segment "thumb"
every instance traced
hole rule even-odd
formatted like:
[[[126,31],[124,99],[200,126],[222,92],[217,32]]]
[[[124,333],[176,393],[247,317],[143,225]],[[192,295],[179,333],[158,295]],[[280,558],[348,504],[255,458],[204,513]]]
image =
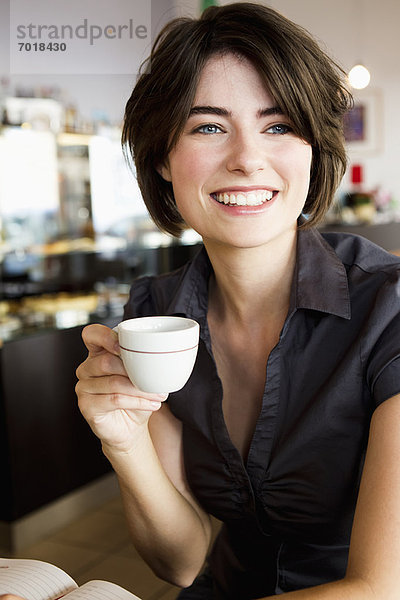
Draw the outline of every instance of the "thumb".
[[[97,324],[93,324],[85,327],[82,331],[82,339],[90,355],[94,356],[102,353],[105,351],[119,356],[120,351],[117,332],[103,325]]]

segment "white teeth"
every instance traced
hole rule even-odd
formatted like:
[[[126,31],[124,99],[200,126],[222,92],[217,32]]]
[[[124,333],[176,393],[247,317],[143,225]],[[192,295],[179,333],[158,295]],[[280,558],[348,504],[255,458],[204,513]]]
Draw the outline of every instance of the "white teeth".
[[[219,202],[228,205],[251,206],[255,206],[260,205],[272,199],[273,195],[273,192],[269,190],[256,190],[258,191],[248,192],[249,193],[241,192],[236,194],[234,193],[228,193],[226,192],[214,194],[215,199]]]
[[[247,204],[253,206],[258,204],[258,202],[257,195],[254,193],[249,193],[247,197]]]

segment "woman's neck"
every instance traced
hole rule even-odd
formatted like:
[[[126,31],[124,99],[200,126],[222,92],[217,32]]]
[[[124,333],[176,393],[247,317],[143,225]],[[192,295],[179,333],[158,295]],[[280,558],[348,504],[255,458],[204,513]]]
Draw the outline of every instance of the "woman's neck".
[[[261,326],[263,320],[269,321],[286,314],[289,307],[290,293],[296,258],[296,245],[297,233],[294,231],[262,247],[252,248],[238,248],[226,247],[204,240],[205,245],[214,270],[214,278],[210,283],[209,307],[214,316],[223,320],[234,318],[237,324],[247,324],[256,323]]]

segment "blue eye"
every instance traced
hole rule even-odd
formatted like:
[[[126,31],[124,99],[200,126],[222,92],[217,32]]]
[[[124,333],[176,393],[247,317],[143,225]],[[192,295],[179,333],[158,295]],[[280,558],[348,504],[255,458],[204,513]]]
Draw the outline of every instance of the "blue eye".
[[[222,132],[221,128],[217,125],[213,124],[206,124],[198,127],[193,131],[196,133],[200,133],[208,135]]]
[[[267,129],[267,132],[270,133],[277,135],[283,135],[288,133],[292,131],[292,129],[289,125],[285,124],[277,124],[272,126]]]

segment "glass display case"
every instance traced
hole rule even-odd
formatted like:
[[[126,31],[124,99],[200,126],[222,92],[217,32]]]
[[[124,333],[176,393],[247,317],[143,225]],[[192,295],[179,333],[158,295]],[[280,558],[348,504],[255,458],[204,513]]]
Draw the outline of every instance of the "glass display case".
[[[114,315],[121,316],[131,281],[139,275],[157,273],[172,269],[183,262],[200,239],[191,233],[181,242],[157,231],[149,218],[134,175],[125,162],[121,149],[119,128],[100,127],[96,134],[70,133],[36,129],[30,123],[2,126],[0,133],[0,211],[1,227],[0,252],[0,340],[5,341],[29,334],[43,328],[67,328]]]
[[[32,123],[7,124],[0,129],[0,425],[1,467],[5,482],[5,492],[0,499],[0,544],[10,537],[15,522],[108,472],[111,467],[103,455],[99,443],[80,414],[75,397],[75,370],[87,353],[81,338],[82,326],[90,322],[100,322],[113,328],[121,318],[131,282],[136,276],[168,271],[187,261],[197,250],[199,239],[191,231],[179,242],[155,229],[142,202],[135,178],[125,164],[120,145],[120,130],[105,127],[93,134],[39,129],[47,120],[35,118]]]

